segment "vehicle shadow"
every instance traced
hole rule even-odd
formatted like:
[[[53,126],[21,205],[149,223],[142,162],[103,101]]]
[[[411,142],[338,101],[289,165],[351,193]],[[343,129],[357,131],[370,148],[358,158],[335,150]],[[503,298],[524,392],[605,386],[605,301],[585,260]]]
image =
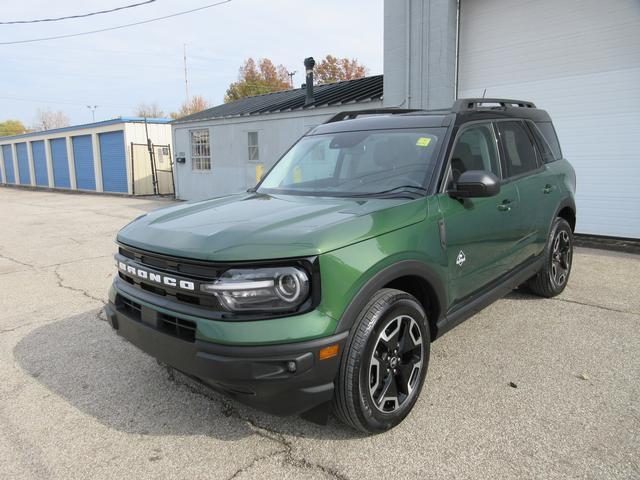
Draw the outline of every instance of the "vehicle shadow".
[[[316,425],[295,417],[279,418],[257,411],[209,389],[166,367],[159,365],[156,361],[116,335],[105,321],[97,320],[98,311],[91,311],[39,327],[26,335],[14,348],[14,356],[18,365],[39,383],[82,412],[95,418],[104,425],[123,432],[147,435],[206,435],[225,440],[234,440],[254,434],[258,428],[273,433],[323,439],[339,440],[360,437],[358,433],[342,425],[332,418],[326,426]]]

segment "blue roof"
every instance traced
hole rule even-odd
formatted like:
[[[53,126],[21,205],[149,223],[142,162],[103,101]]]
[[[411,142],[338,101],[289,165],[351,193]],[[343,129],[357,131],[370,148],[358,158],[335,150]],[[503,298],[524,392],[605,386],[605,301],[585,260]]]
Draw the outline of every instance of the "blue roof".
[[[97,122],[77,125],[42,131],[32,132],[10,136],[0,136],[0,143],[9,140],[18,139],[36,136],[48,135],[71,131],[88,129],[111,125],[123,123],[144,123],[145,119],[142,117],[118,117],[118,118]],[[158,118],[147,118],[146,121],[151,124],[169,124],[172,119]]]

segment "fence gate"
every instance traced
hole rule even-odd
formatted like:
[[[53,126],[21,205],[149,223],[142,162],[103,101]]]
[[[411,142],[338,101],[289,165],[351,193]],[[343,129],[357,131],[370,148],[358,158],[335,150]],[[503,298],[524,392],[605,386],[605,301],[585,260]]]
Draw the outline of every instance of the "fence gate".
[[[132,191],[133,195],[174,195],[174,188],[173,165],[170,146],[166,145],[142,144],[131,142],[131,148],[132,170]]]

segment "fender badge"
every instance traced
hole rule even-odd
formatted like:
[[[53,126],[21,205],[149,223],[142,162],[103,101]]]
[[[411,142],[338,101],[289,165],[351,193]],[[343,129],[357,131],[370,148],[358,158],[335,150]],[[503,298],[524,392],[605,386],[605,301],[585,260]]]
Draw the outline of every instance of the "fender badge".
[[[461,267],[466,260],[466,257],[463,251],[461,250],[458,255],[456,261],[456,265]]]

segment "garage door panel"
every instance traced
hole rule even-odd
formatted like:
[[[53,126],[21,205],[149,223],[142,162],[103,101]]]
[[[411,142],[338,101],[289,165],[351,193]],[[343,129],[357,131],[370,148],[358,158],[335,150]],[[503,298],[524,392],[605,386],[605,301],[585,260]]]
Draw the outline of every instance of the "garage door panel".
[[[4,170],[6,178],[6,182],[9,184],[15,184],[15,176],[13,160],[13,155],[11,145],[4,145],[2,146]]]
[[[71,188],[69,169],[67,146],[66,138],[58,138],[50,140],[51,155],[54,181],[54,186],[57,188]]]
[[[72,141],[77,188],[85,190],[96,190],[95,173],[94,160],[91,135],[73,136]]]
[[[123,131],[117,131],[115,132],[108,132],[99,134],[100,154],[102,169],[103,186],[104,191],[126,193],[128,192],[128,182],[126,164],[126,156]]]
[[[34,165],[34,169],[36,185],[48,187],[48,176],[46,160],[45,146],[45,142],[41,140],[42,141],[37,141],[31,142],[32,153],[32,157]]]
[[[16,152],[18,164],[19,178],[21,185],[31,185],[31,176],[30,172],[29,161],[26,142],[16,143]]]
[[[462,0],[461,11],[458,97],[482,96],[486,88],[486,96],[528,99],[548,111],[552,117],[564,154],[575,166],[577,178],[577,231],[583,233],[640,238],[640,190],[636,187],[640,179],[640,157],[637,146],[640,121],[640,5],[636,0],[613,0],[605,3],[592,0],[541,0],[515,3],[509,0]]]

